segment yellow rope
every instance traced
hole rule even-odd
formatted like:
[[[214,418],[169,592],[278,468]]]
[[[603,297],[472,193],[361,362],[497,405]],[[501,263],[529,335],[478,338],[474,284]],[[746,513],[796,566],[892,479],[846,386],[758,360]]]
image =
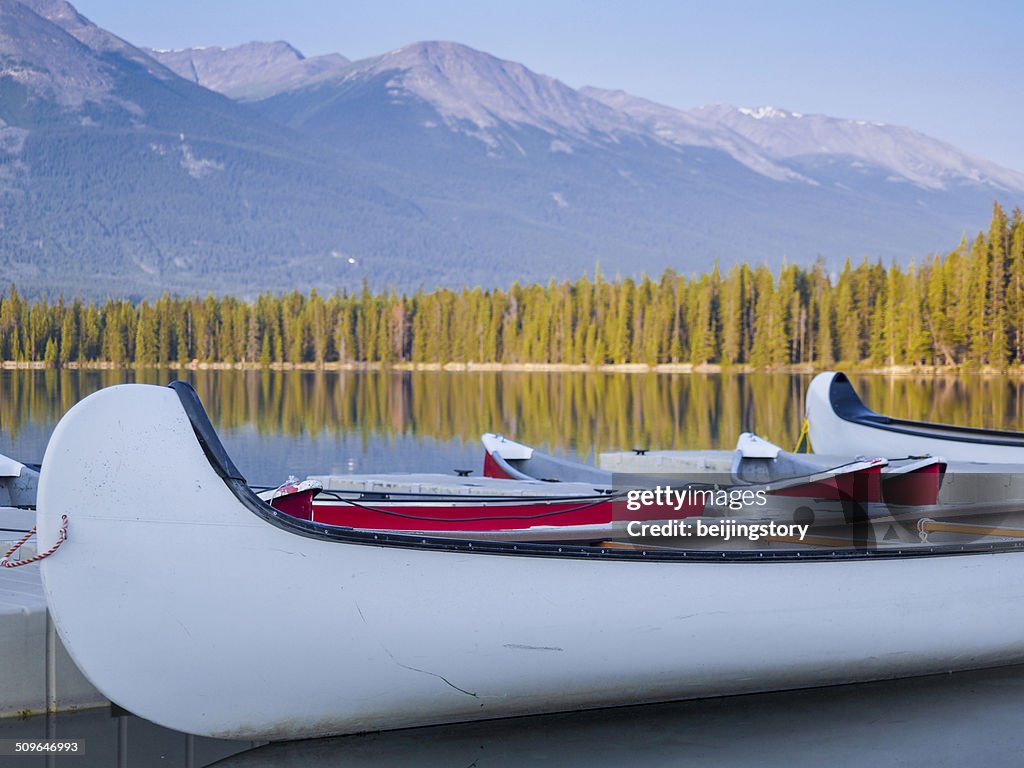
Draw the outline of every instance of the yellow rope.
[[[810,448],[808,431],[809,427],[807,419],[804,419],[800,434],[793,452],[796,453],[805,453],[809,452]],[[804,446],[803,450],[800,449]]]

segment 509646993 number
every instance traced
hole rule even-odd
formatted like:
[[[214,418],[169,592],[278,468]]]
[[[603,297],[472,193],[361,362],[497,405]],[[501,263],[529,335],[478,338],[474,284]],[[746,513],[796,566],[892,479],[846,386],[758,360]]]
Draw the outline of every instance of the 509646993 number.
[[[0,739],[0,756],[6,756],[30,754],[84,754],[85,746],[85,739],[61,739],[51,740],[29,739]]]

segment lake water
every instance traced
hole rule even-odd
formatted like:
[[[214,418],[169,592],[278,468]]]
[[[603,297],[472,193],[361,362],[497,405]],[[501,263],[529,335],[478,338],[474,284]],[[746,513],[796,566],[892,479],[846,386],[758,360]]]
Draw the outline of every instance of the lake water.
[[[732,448],[739,431],[751,430],[790,449],[799,435],[808,376],[785,374],[658,375],[652,374],[240,371],[0,371],[0,453],[38,462],[59,416],[81,398],[102,387],[132,381],[162,384],[177,377],[193,382],[235,462],[253,484],[276,484],[290,474],[481,469],[480,433],[494,430],[561,455],[592,459],[597,452],[618,448]],[[89,740],[85,757],[20,759],[24,764],[94,766],[203,766],[225,758],[224,766],[446,766],[757,765],[1016,765],[1021,760],[1024,719],[1024,666],[886,683],[415,730],[368,736],[264,746],[186,737],[134,718],[101,710],[25,720],[0,720],[0,738],[56,736]],[[930,377],[854,375],[853,382],[871,408],[895,416],[1024,431],[1024,382],[1016,378],[976,376]]]
[[[101,387],[132,381],[162,384],[179,377],[194,384],[234,461],[252,484],[276,484],[288,475],[356,472],[481,470],[480,433],[495,431],[561,455],[592,459],[597,452],[616,449],[733,448],[739,432],[749,430],[791,449],[799,435],[809,374],[730,374],[684,375],[605,373],[328,372],[172,370],[106,371],[0,371],[0,452],[31,462],[41,459],[48,437],[60,416],[78,400]],[[927,377],[864,375],[851,378],[869,406],[888,415],[977,426],[1024,430],[1024,379],[994,376]]]

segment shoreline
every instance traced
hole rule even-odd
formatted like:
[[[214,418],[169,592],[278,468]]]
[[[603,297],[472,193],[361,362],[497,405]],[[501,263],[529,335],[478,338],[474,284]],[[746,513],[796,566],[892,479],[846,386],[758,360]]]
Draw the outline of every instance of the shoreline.
[[[420,363],[348,362],[300,363],[278,362],[266,364],[255,362],[202,362],[194,360],[187,363],[114,363],[106,361],[72,362],[62,365],[55,365],[40,361],[1,361],[0,369],[7,370],[213,370],[333,371],[470,372],[606,373],[659,374],[747,374],[762,373],[813,374],[823,371],[840,369],[857,374],[942,376],[947,375],[972,375],[1024,377],[1024,366],[1012,366],[1005,368],[954,366],[880,366],[836,363],[830,366],[820,366],[808,363],[765,367],[757,367],[746,364],[736,365],[676,363],[609,363],[601,365],[561,363],[478,363],[474,362]]]

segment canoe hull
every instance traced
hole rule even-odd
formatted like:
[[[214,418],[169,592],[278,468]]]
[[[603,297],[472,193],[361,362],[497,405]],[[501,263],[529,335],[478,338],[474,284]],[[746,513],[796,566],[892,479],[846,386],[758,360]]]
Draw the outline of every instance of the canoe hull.
[[[276,740],[616,705],[854,682],[996,665],[1024,659],[1024,552],[798,561],[676,561],[519,555],[425,548],[323,540],[271,525],[244,506],[210,465],[174,390],[128,384],[98,392],[75,406],[58,425],[47,449],[39,492],[39,538],[53,539],[61,514],[70,516],[70,538],[56,555],[43,562],[44,585],[57,629],[79,667],[105,695],[128,710],[164,726],[207,736]]]

